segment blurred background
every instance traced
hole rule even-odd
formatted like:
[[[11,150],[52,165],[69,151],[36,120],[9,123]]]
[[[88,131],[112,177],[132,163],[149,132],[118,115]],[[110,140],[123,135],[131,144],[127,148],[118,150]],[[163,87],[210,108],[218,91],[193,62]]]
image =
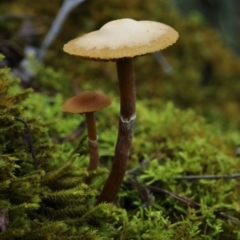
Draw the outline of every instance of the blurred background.
[[[12,73],[20,78],[22,87],[31,87],[38,91],[53,95],[60,92],[65,96],[71,96],[82,90],[90,89],[103,91],[118,95],[116,70],[114,62],[97,62],[85,60],[64,53],[62,49],[64,44],[70,40],[88,32],[96,30],[109,21],[121,18],[132,18],[136,20],[150,20],[163,22],[175,28],[179,33],[180,37],[176,44],[161,52],[136,58],[134,64],[137,86],[137,99],[148,99],[153,107],[160,111],[161,105],[168,101],[172,101],[177,106],[182,109],[192,108],[211,122],[218,122],[223,128],[239,130],[240,126],[240,36],[240,0],[234,0],[155,0],[151,1],[135,0],[63,0],[41,0],[41,2],[29,0],[0,0],[0,52],[5,55],[5,59],[0,63],[1,67],[7,66],[12,68]]]

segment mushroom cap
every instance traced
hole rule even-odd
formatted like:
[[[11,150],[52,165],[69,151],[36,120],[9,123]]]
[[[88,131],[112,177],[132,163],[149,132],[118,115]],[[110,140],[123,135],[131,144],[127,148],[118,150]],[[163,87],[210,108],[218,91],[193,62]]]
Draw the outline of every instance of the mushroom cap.
[[[171,27],[162,23],[153,21],[137,21],[127,18],[118,20],[111,21],[104,25],[98,30],[84,35],[78,38],[72,40],[65,44],[63,50],[67,53],[89,59],[106,61],[111,60],[116,60],[120,58],[128,58],[143,55],[161,50],[175,43],[178,38],[178,32]]]
[[[102,109],[110,105],[111,104],[111,100],[109,97],[102,93],[93,92],[89,91],[85,91],[69,99],[63,104],[62,109],[65,112],[77,113],[81,113],[94,112]]]

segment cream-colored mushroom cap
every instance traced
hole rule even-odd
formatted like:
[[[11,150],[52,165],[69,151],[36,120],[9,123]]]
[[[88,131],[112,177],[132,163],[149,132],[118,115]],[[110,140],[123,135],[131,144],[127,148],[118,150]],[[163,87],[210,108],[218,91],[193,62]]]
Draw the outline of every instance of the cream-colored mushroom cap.
[[[102,93],[93,92],[89,91],[85,91],[69,99],[63,104],[62,109],[62,110],[66,112],[77,113],[81,113],[94,112],[102,109],[110,105],[111,104],[111,100],[109,97]]]
[[[79,56],[83,58],[106,61],[107,60],[116,60],[120,58],[133,57],[161,50],[176,42],[179,36],[176,30],[169,26],[159,22],[149,21],[137,21],[130,19],[121,19],[112,21],[106,24],[99,30],[84,35],[65,44],[63,50],[70,54]]]

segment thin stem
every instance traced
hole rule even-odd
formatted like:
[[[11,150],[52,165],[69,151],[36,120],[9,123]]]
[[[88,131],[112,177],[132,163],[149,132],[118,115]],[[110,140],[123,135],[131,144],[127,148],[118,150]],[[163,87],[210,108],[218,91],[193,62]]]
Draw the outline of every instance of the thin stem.
[[[205,179],[209,180],[224,179],[224,180],[227,179],[231,179],[240,178],[240,174],[238,173],[234,174],[228,175],[196,175],[180,176],[175,178],[175,180],[198,180]]]
[[[1,232],[7,231],[10,223],[9,220],[8,210],[6,209],[0,209],[0,228]]]
[[[27,130],[28,134],[28,135],[25,140],[26,140],[30,150],[34,164],[35,169],[38,169],[38,164],[36,158],[35,151],[34,153],[33,143],[31,135],[31,131],[29,125],[23,120],[17,117],[15,117],[15,120],[22,122],[25,126]]]
[[[96,170],[98,168],[99,162],[98,146],[97,133],[95,122],[94,113],[92,112],[87,112],[89,113],[85,113],[87,128],[88,136],[88,140],[90,159],[89,164],[87,170],[90,171]]]
[[[78,144],[75,148],[74,150],[73,148],[73,150],[68,158],[67,162],[71,162],[73,159],[73,157],[77,152],[80,156],[81,149],[82,151],[81,147],[84,141],[86,140],[87,136],[86,136],[80,140]]]
[[[184,203],[189,206],[194,208],[199,209],[201,208],[201,204],[187,199],[169,191],[161,188],[150,186],[147,187],[147,188],[154,192],[163,193],[167,194],[175,199],[176,199],[181,202]],[[239,225],[240,223],[239,219],[236,218],[228,215],[223,212],[224,211],[219,210],[215,210],[213,211],[216,216],[220,217],[235,223]],[[208,205],[207,208],[209,208]]]
[[[117,141],[115,148],[115,155],[111,170],[109,175],[101,192],[97,203],[106,202],[113,202],[115,199],[123,180],[125,173],[130,150],[134,125],[135,116],[135,82],[131,58],[125,58],[116,61],[118,75],[120,96],[120,106],[119,127]]]

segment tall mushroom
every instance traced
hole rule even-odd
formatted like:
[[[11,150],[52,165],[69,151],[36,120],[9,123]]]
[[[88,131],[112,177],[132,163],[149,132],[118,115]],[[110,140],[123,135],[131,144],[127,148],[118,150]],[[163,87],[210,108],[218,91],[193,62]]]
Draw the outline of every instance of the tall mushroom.
[[[136,119],[135,108],[135,82],[132,64],[132,58],[138,56],[143,55],[161,50],[176,42],[178,34],[174,29],[169,26],[162,23],[151,21],[137,21],[130,19],[122,19],[112,21],[106,24],[99,30],[84,35],[71,41],[64,45],[64,51],[70,54],[78,56],[87,59],[103,61],[116,61],[120,96],[120,111],[118,136],[115,151],[115,155],[111,170],[99,197],[98,202],[113,202],[115,198],[123,180],[125,172],[130,149],[135,117]]]
[[[63,111],[73,113],[85,114],[87,128],[89,149],[90,159],[88,167],[88,171],[91,171],[96,170],[99,164],[98,142],[97,137],[97,132],[95,123],[94,112],[102,109],[106,107],[111,104],[111,99],[107,96],[105,94],[94,92],[89,91],[85,91],[69,99],[63,104],[62,109]]]

